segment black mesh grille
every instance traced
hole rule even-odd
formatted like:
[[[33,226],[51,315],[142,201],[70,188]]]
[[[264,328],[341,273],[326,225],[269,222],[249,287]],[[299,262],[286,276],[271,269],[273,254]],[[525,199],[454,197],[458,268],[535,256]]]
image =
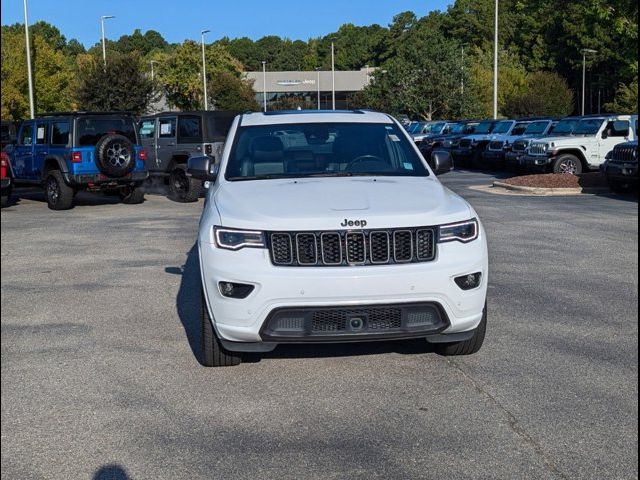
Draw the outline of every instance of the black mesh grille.
[[[345,310],[322,310],[314,313],[312,323],[312,332],[332,332],[343,331],[347,329],[347,315]]]
[[[343,262],[342,245],[341,235],[337,233],[323,233],[321,236],[321,244],[322,260],[324,264],[331,265],[339,265]]]
[[[368,318],[368,328],[372,330],[379,330],[400,328],[402,324],[402,312],[400,308],[377,308],[370,311],[367,316]]]
[[[271,237],[271,247],[272,259],[275,264],[283,264],[281,265],[291,264],[293,260],[292,242],[290,234],[273,234]]]
[[[459,147],[462,148],[467,149],[471,147],[472,143],[473,142],[469,139],[462,139],[459,143]]]
[[[346,238],[346,246],[347,262],[351,264],[356,263],[365,263],[366,259],[366,250],[365,237],[364,233],[347,233]]]
[[[276,232],[268,234],[272,263],[281,266],[338,266],[361,265],[380,265],[384,264],[431,261],[435,258],[436,244],[435,227],[390,230],[374,230],[331,232]]]
[[[296,248],[298,263],[306,265],[315,265],[317,262],[317,251],[316,236],[311,233],[296,234]]]
[[[429,229],[424,229],[416,231],[416,255],[419,260],[430,260],[434,258],[434,234],[433,230]]]
[[[489,149],[492,150],[502,150],[503,148],[503,142],[501,141],[491,141],[489,144]]]
[[[407,230],[402,230],[394,232],[394,258],[396,262],[408,262],[412,260],[413,254],[413,245],[412,232]]]
[[[388,232],[376,231],[370,233],[370,258],[372,263],[380,264],[383,263],[388,263],[390,259],[390,240]]]

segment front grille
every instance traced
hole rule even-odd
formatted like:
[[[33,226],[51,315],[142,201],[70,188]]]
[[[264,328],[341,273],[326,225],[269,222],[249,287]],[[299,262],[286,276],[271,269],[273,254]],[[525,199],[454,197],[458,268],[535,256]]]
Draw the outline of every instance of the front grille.
[[[322,232],[274,232],[268,234],[270,255],[273,264],[279,266],[337,266],[378,265],[433,261],[436,255],[436,230],[433,226],[402,229]]]
[[[534,143],[529,148],[529,154],[534,155],[545,155],[546,153],[546,144]]]
[[[495,140],[490,142],[488,148],[490,149],[488,150],[500,151],[503,149],[504,143],[503,141],[495,141]]]
[[[472,140],[468,139],[461,139],[459,143],[459,148],[467,149],[471,148],[472,144]]]
[[[636,154],[637,150],[637,145],[617,145],[613,150],[612,154],[611,161],[615,162],[628,163],[637,163],[638,159]]]
[[[436,303],[393,304],[335,307],[290,307],[275,309],[270,313],[261,329],[261,336],[265,341],[272,340],[287,342],[304,341],[323,340],[355,337],[380,336],[413,337],[443,330],[450,324],[446,315]]]
[[[527,140],[517,140],[513,143],[512,148],[513,151],[524,152],[529,145],[529,141]]]

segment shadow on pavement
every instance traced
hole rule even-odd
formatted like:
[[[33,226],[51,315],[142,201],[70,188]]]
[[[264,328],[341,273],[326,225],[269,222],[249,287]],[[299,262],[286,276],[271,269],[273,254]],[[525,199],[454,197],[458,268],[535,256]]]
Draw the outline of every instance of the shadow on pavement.
[[[92,480],[130,480],[131,478],[128,474],[124,468],[119,465],[115,464],[111,464],[100,467],[95,473],[92,478]]]
[[[257,354],[243,354],[243,361],[254,363],[258,362],[263,358],[315,358],[375,355],[387,353],[397,353],[411,355],[433,352],[433,348],[423,339],[413,340],[335,344],[279,345],[273,352]],[[185,265],[178,267],[166,267],[164,272],[182,276],[176,299],[176,309],[194,356],[199,362],[201,358],[201,330],[200,319],[201,293],[201,279],[197,244],[194,244],[187,254]]]

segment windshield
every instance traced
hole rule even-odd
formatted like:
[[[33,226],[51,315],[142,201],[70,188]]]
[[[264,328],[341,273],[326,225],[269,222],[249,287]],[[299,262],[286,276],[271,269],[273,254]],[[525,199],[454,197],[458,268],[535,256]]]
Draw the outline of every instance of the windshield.
[[[460,123],[456,123],[458,124],[450,124],[449,127],[450,128],[449,133],[454,134],[466,133],[465,126],[467,125]]]
[[[134,123],[132,118],[124,117],[119,118],[99,117],[83,117],[77,119],[76,126],[76,130],[77,146],[95,146],[100,139],[106,135],[111,134],[123,135],[135,144],[137,144]]]
[[[572,119],[568,120],[562,120],[554,127],[553,127],[549,133],[553,133],[555,135],[568,135],[572,134],[575,128],[578,123],[578,119]]]
[[[355,176],[428,176],[428,171],[418,154],[399,128],[394,124],[342,123],[301,123],[296,124],[253,126],[239,128],[226,168],[225,178],[231,181],[288,178]]]
[[[413,134],[420,133],[421,130],[426,126],[426,122],[415,122],[415,123],[411,125],[408,129],[409,133]]]
[[[550,122],[544,121],[541,122],[534,122],[530,124],[527,128],[525,132],[525,134],[530,135],[536,135],[543,134],[547,128]]]
[[[430,125],[428,130],[430,134],[434,134],[437,135],[441,134],[446,124],[447,123],[441,122],[437,123],[435,123]]]
[[[602,125],[604,119],[590,119],[579,121],[574,130],[573,133],[577,135],[595,135],[598,131]]]
[[[511,131],[511,135],[515,136],[519,136],[524,134],[530,124],[528,123],[517,123],[513,128]]]
[[[492,132],[492,129],[494,125],[494,122],[481,122],[475,129],[474,133],[477,134],[487,134]]]
[[[499,122],[491,133],[496,134],[505,134],[509,132],[513,124],[513,122],[508,121],[506,122]]]

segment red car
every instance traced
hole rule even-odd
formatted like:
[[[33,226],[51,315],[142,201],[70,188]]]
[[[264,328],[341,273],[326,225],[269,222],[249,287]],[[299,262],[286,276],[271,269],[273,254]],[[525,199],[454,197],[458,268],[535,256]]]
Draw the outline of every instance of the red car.
[[[1,188],[1,206],[3,207],[7,206],[11,192],[12,188],[12,180],[11,169],[8,156],[5,152],[0,152],[0,166]]]

